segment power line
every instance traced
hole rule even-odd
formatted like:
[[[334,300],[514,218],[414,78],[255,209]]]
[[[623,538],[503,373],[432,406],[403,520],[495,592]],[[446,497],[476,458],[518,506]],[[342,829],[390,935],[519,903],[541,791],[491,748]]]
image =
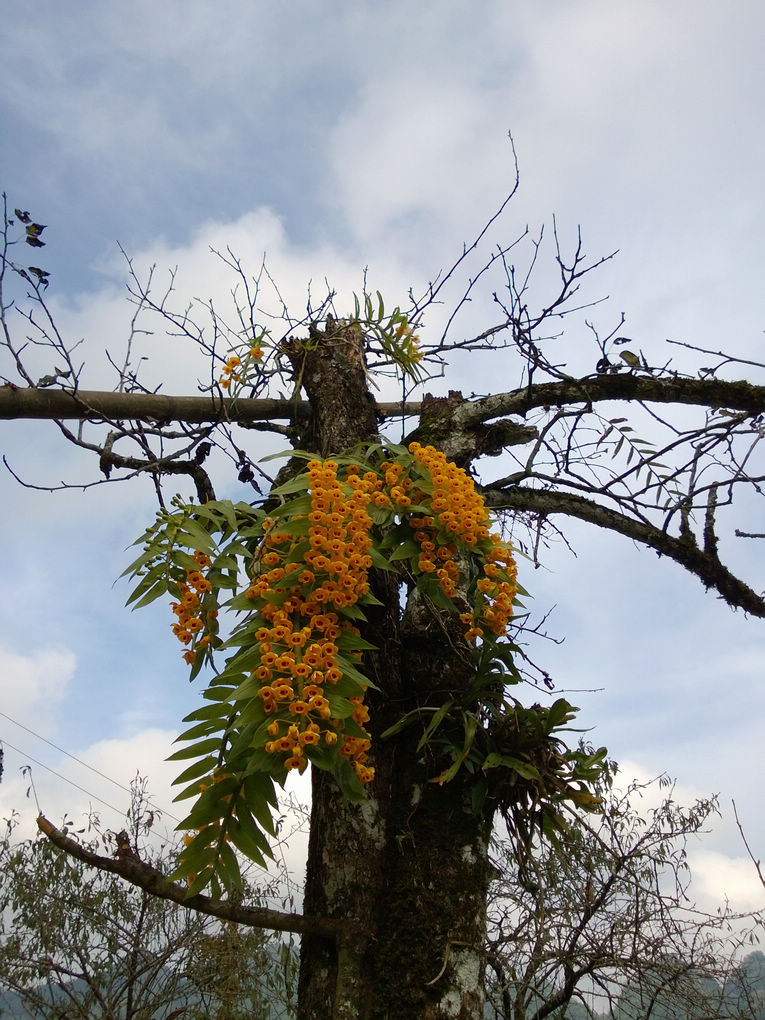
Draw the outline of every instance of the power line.
[[[0,711],[0,715],[12,723],[58,751],[129,795],[132,795],[132,790],[70,752],[56,744],[4,712]],[[23,756],[29,757],[33,762],[105,806],[115,811],[124,818],[125,812],[115,807],[50,767],[5,741],[8,746]],[[181,821],[164,808],[155,808],[163,815],[176,822]],[[151,804],[151,794],[148,799],[148,803]]]
[[[0,710],[0,716],[1,716],[32,735],[60,752],[119,788],[125,792],[130,793],[130,789],[121,784],[94,767],[38,733],[30,728],[14,719]]]
[[[84,793],[92,800],[96,801],[113,811],[124,820],[126,816],[126,810],[118,808],[89,791],[73,781],[4,739],[0,743],[8,747],[26,759],[33,762],[71,786]],[[173,837],[167,832],[161,833],[154,828],[146,828],[144,834],[146,839],[158,840],[162,844],[170,844],[174,842]],[[37,802],[37,792],[35,788],[30,767],[29,772],[29,781]],[[162,809],[156,809],[158,813],[173,818],[175,817]],[[115,784],[130,794],[132,794],[131,790],[112,780]],[[22,773],[24,768],[22,765]]]
[[[3,740],[4,744],[22,756],[30,760],[70,785],[84,793],[89,797],[95,800],[124,817],[124,810],[119,809],[110,804],[73,781],[27,753],[16,747],[7,740]]]

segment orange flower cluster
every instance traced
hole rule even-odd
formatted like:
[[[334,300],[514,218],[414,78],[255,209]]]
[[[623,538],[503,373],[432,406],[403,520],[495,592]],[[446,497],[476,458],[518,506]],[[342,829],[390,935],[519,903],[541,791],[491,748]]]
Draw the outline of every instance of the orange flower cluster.
[[[178,619],[171,629],[182,644],[193,644],[182,655],[187,664],[193,664],[198,649],[207,647],[211,640],[211,635],[201,633],[205,628],[202,612],[200,595],[210,591],[213,587],[202,572],[211,564],[209,556],[198,550],[192,555],[200,569],[187,569],[186,574],[186,582],[178,584],[182,600],[171,604],[171,609]],[[206,615],[213,617],[218,614],[213,612]]]
[[[499,534],[493,533],[489,536],[492,546],[487,556],[487,561],[483,569],[484,577],[477,580],[477,587],[482,596],[480,611],[480,620],[486,623],[493,634],[498,637],[506,633],[509,621],[513,614],[513,601],[517,593],[517,569],[510,546],[504,542]]]
[[[248,364],[252,361],[258,361],[263,357],[264,351],[256,341],[252,341],[252,345],[247,352],[243,353],[244,364],[238,355],[233,355],[228,358],[224,365],[219,383],[222,389],[229,389],[232,382],[242,382],[246,375]]]
[[[428,471],[433,487],[428,502],[433,515],[410,517],[415,542],[421,547],[417,568],[426,573],[434,573],[444,594],[451,599],[456,596],[460,571],[456,558],[459,544],[473,548],[488,541],[490,545],[483,570],[484,576],[478,580],[477,587],[481,597],[474,613],[460,614],[460,620],[469,627],[464,638],[473,641],[484,634],[482,622],[497,636],[505,635],[517,589],[515,583],[516,569],[511,550],[498,534],[489,534],[489,514],[470,476],[433,447],[414,442],[408,447],[416,462]],[[418,492],[418,502],[423,496]]]
[[[357,628],[337,613],[357,602],[369,589],[368,577],[371,520],[366,508],[372,498],[373,482],[351,471],[342,485],[336,462],[312,460],[308,465],[311,505],[307,539],[283,532],[269,520],[259,560],[260,571],[245,594],[258,602],[258,611],[268,624],[255,631],[261,659],[253,674],[261,683],[258,693],[266,715],[275,715],[267,730],[273,739],[266,743],[265,751],[284,756],[285,768],[304,770],[306,763],[304,748],[323,741],[332,746],[342,737],[341,753],[350,760],[361,782],[371,781],[375,770],[365,765],[370,744],[367,736],[342,735],[343,722],[333,718],[324,688],[337,684],[342,675],[337,663],[338,646],[335,642],[343,630],[358,634]],[[362,731],[369,712],[358,697],[352,717]]]
[[[219,381],[219,383],[222,389],[228,389],[233,381],[237,382],[242,380],[241,374],[235,370],[241,365],[241,361],[238,356],[234,355],[227,359],[223,369],[223,374]]]
[[[461,578],[460,556],[482,570],[476,582],[473,611],[460,614],[466,640],[475,641],[487,631],[496,636],[504,635],[514,608],[516,570],[510,546],[489,531],[489,514],[469,475],[432,447],[411,443],[410,458],[383,461],[375,471],[351,465],[340,471],[335,461],[310,460],[306,487],[310,494],[310,510],[289,518],[283,527],[267,518],[251,582],[246,593],[259,617],[254,636],[258,654],[252,674],[266,720],[265,752],[278,756],[285,769],[303,771],[308,764],[307,748],[318,745],[334,746],[351,763],[362,784],[371,781],[375,771],[366,764],[371,741],[365,727],[370,715],[362,696],[349,697],[347,684],[332,692],[343,677],[338,642],[343,634],[360,636],[347,611],[368,594],[373,511],[385,507],[409,531],[419,549],[417,570],[434,578],[447,598],[456,599]],[[173,629],[181,642],[190,646],[183,657],[192,664],[199,648],[207,645],[200,595],[212,588],[203,571],[211,561],[199,550],[193,556],[200,569],[188,571],[179,602],[172,605],[178,619]],[[346,656],[360,660],[362,653],[350,650]],[[346,640],[353,648],[364,644]]]

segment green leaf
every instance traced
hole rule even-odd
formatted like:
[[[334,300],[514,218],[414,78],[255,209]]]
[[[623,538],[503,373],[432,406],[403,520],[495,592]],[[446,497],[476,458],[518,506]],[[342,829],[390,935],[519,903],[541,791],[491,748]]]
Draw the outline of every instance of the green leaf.
[[[189,782],[194,779],[197,779],[211,771],[217,765],[217,759],[212,756],[208,756],[190,766],[175,779],[172,785],[180,785]]]
[[[359,620],[366,622],[367,618],[363,610],[357,604],[344,607],[342,611],[345,618],[355,620]]]
[[[386,739],[395,735],[414,722],[416,718],[421,715],[423,709],[414,709],[404,715],[395,723],[384,731],[381,735],[381,739]]]
[[[334,693],[334,691],[328,691],[326,694],[332,716],[337,719],[346,719],[351,716],[355,710],[355,706],[347,699]]]
[[[173,799],[173,803],[179,803],[192,797],[198,797],[200,794],[200,785],[199,781],[194,781],[182,789]]]
[[[424,591],[433,604],[438,608],[452,613],[456,612],[456,608],[455,604],[442,590],[436,581],[429,575],[419,575],[416,580],[417,582],[417,587]]]
[[[210,754],[211,752],[220,750],[221,742],[220,738],[210,738],[199,742],[175,752],[166,759],[168,761],[176,761]],[[181,738],[176,738],[176,741]]]
[[[337,755],[336,749],[322,744],[310,745],[305,747],[305,755],[311,765],[325,771],[332,771],[334,760]]]
[[[296,492],[306,493],[309,485],[309,478],[304,474],[300,474],[285,482],[281,485],[271,490],[270,496],[289,495]]]
[[[278,806],[272,778],[263,771],[250,773],[244,780],[244,791],[248,807],[262,828],[272,836],[276,834],[271,808]],[[267,756],[272,760],[272,756]]]
[[[216,501],[216,507],[226,519],[226,522],[231,532],[236,532],[237,528],[237,517],[232,503],[226,499],[222,501]],[[252,509],[248,507],[248,512],[252,514]]]
[[[274,530],[280,534],[283,534],[300,537],[308,535],[310,528],[310,522],[307,516],[302,516],[290,521],[279,524]],[[297,558],[293,555],[288,558],[287,562],[295,562]]]
[[[152,568],[143,576],[127,600],[126,605],[130,605],[135,602],[152,589],[155,584],[160,583],[163,587],[163,592],[169,591],[166,573],[166,569],[164,563]],[[137,604],[134,608],[138,608]]]
[[[351,717],[345,717],[343,724],[343,733],[348,736],[360,739],[368,739],[370,734]]]
[[[485,758],[482,767],[486,770],[497,767],[504,767],[516,772],[523,778],[531,780],[540,778],[540,774],[537,768],[531,764],[511,756],[492,753]]]
[[[387,571],[393,570],[388,559],[373,545],[368,551],[368,554],[372,560],[373,568],[380,570]]]
[[[343,650],[375,650],[377,646],[371,643],[363,638],[348,631],[342,631],[335,641],[337,648]]]
[[[407,539],[411,540],[412,531],[408,523],[403,523],[397,525],[386,533],[378,544],[377,548],[381,550],[386,550],[397,546]]]
[[[337,666],[341,671],[344,678],[353,681],[361,688],[360,693],[366,688],[378,689],[374,683],[373,683],[365,676],[346,658],[339,654],[336,657]]]
[[[251,831],[241,824],[240,820],[232,818],[227,828],[227,832],[235,846],[249,859],[262,867],[266,867],[266,862],[259,846],[251,837]],[[241,814],[240,819],[245,816]]]
[[[197,878],[190,886],[186,894],[186,898],[190,898],[202,892],[210,883],[214,875],[213,867],[206,867],[199,873]],[[175,876],[169,876],[172,878]]]
[[[431,781],[443,784],[451,781],[457,773],[469,753],[473,743],[477,726],[477,719],[472,715],[466,715],[464,721],[464,727],[465,737],[462,751],[449,768],[439,776]]]
[[[188,518],[183,523],[179,537],[184,536],[188,539],[187,543],[191,548],[198,549],[208,554],[214,551],[215,544],[209,532],[199,525],[192,518]]]
[[[620,351],[620,357],[632,368],[639,368],[641,363],[639,357],[629,350]]]
[[[294,456],[299,457],[305,457],[309,456],[302,451],[294,450],[291,447],[286,449],[261,458],[260,459],[259,463],[265,463],[277,459],[290,458]]]
[[[133,605],[133,609],[139,609],[149,604],[168,593],[168,584],[163,576],[156,583],[142,598]]]
[[[420,552],[420,547],[412,540],[404,540],[398,548],[396,548],[389,558],[391,562],[399,560],[415,558],[419,556]]]
[[[235,702],[239,702],[251,699],[256,697],[262,685],[261,681],[251,674],[235,689],[231,700]]]
[[[214,783],[201,794],[186,818],[179,824],[178,828],[192,829],[202,829],[226,816],[230,812],[224,798],[231,795],[237,784],[235,777],[228,777],[220,782]]]
[[[304,515],[310,513],[312,505],[311,497],[308,493],[293,500],[284,503],[274,508],[270,513],[270,517],[275,520],[285,516],[292,517],[299,515]]]
[[[244,836],[259,854],[273,858],[273,852],[266,837],[259,827],[254,818],[249,805],[241,796],[237,802],[237,819],[240,829],[244,834]],[[267,818],[268,824],[268,830],[273,837],[276,833],[270,810],[268,810]]]
[[[242,881],[240,869],[236,857],[228,843],[224,839],[219,846],[219,855],[216,869],[216,873],[222,880],[224,886],[229,894],[240,891],[242,887]]]
[[[578,709],[574,708],[569,702],[562,698],[555,701],[549,710],[548,717],[549,724],[551,729],[555,729],[559,727],[564,723],[571,721],[574,717]]]
[[[192,556],[181,549],[176,549],[173,555],[173,561],[175,566],[187,571],[195,571],[199,570],[199,566]]]
[[[282,606],[285,601],[291,596],[287,588],[282,590],[275,590],[271,592],[265,592],[262,597],[267,601],[278,608]]]
[[[178,740],[193,740],[201,736],[207,735],[221,729],[220,725],[216,725],[216,720],[205,720],[197,724],[179,735]]]
[[[183,722],[188,722],[201,721],[205,719],[218,718],[222,720],[225,716],[225,711],[217,704],[207,705],[203,705],[184,717]]]
[[[488,793],[488,782],[483,776],[473,784],[471,791],[471,804],[472,810],[475,816],[480,816]]]
[[[332,772],[337,782],[343,796],[348,800],[356,802],[365,800],[366,798],[362,785],[352,766],[345,758],[337,756],[333,765]]]
[[[157,550],[152,547],[147,549],[123,571],[120,577],[124,577],[130,575],[138,574],[141,567],[155,559],[157,555]]]
[[[449,699],[439,707],[433,714],[423,734],[418,743],[417,748],[418,751],[425,745],[448,713],[454,703],[453,699]]]

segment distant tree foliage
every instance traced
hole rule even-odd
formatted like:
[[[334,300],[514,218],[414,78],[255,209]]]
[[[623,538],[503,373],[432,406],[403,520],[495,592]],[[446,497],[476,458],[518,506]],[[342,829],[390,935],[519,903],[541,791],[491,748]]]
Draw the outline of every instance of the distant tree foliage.
[[[493,860],[499,872],[490,890],[488,955],[489,965],[488,997],[496,1020],[561,1020],[667,1020],[671,1018],[759,1020],[765,1015],[765,959],[760,952],[743,955],[761,936],[765,919],[760,913],[736,913],[727,904],[711,915],[699,909],[689,897],[688,840],[703,831],[717,810],[715,799],[701,799],[686,808],[676,802],[665,778],[649,784],[634,783],[621,795],[603,788],[603,816],[583,818],[553,841],[538,842],[529,854],[519,859],[511,842],[498,836],[493,843]],[[655,794],[657,782],[664,790],[660,803],[653,809],[642,808],[641,800]]]
[[[63,855],[46,839],[16,841],[14,819],[10,819],[0,837],[0,1015],[47,1020],[147,1020],[177,1016],[187,1020],[244,1020],[254,1017],[275,1020],[291,1016],[284,976],[289,979],[291,960],[286,944],[268,940],[260,931],[210,919],[163,900]],[[88,827],[77,830],[92,846],[101,845],[118,854],[140,845],[145,856],[161,867],[173,848],[167,847],[156,856],[147,849],[145,825],[151,820],[142,785],[134,786],[135,798],[126,830],[115,834]]]

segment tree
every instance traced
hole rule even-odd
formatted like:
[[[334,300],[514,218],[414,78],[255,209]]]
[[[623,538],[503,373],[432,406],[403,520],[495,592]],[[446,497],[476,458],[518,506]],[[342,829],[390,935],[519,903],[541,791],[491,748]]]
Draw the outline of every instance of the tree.
[[[560,736],[574,715],[568,702],[525,705],[510,693],[522,678],[550,679],[521,653],[507,617],[516,584],[508,546],[484,522],[488,507],[535,560],[554,519],[574,517],[624,535],[679,563],[735,608],[765,617],[765,599],[720,559],[718,534],[734,503],[758,497],[765,386],[723,378],[723,369],[749,364],[723,352],[703,351],[706,365],[695,374],[650,364],[618,324],[603,335],[591,326],[592,348],[579,375],[569,374],[557,351],[561,321],[586,307],[577,296],[584,277],[600,263],[587,261],[580,239],[568,259],[555,237],[556,290],[533,310],[529,283],[542,243],[534,239],[529,266],[518,271],[509,260],[521,237],[472,268],[471,260],[512,195],[455,263],[406,306],[385,310],[382,296],[364,291],[352,309],[336,309],[331,292],[299,321],[283,308],[283,326],[265,325],[258,305],[270,278],[265,267],[252,278],[230,251],[221,254],[236,277],[231,324],[211,302],[207,327],[173,307],[173,283],[159,300],[129,265],[136,317],[152,312],[205,356],[209,376],[198,397],[164,397],[143,384],[129,343],[113,394],[88,391],[74,350],[57,331],[45,296],[50,274],[11,258],[16,229],[38,243],[39,226],[26,211],[7,217],[0,292],[5,348],[17,375],[0,386],[0,416],[52,418],[69,441],[96,453],[104,479],[149,473],[161,495],[163,478],[184,473],[194,481],[199,504],[164,508],[137,563],[139,603],[172,591],[193,676],[215,656],[229,655],[186,733],[194,761],[183,777],[196,804],[187,819],[192,841],[178,875],[191,881],[191,890],[135,860],[100,863],[151,891],[224,916],[244,917],[214,886],[235,886],[236,861],[225,836],[256,859],[266,851],[273,780],[312,760],[312,817],[304,913],[300,916],[248,911],[248,921],[301,933],[300,1018],[393,1017],[478,1020],[483,1010],[489,838],[496,816],[504,816],[521,855],[538,833],[560,831],[565,803],[598,807],[590,786],[605,770],[605,750],[567,747]],[[266,570],[290,570],[304,554],[313,497],[325,486],[343,503],[338,529],[346,526],[352,477],[368,473],[369,496],[381,494],[359,532],[373,562],[339,615],[343,687],[333,702],[316,693],[314,707],[335,719],[353,763],[310,743],[268,772],[265,743],[298,738],[266,734],[251,669],[272,669],[260,657],[260,643],[275,638],[262,623],[269,599],[292,598]],[[462,355],[480,351],[514,356],[516,388],[484,396],[410,397]],[[314,460],[313,468],[296,452],[275,480],[264,474],[240,429],[271,431]],[[228,456],[252,503],[217,502],[205,463],[214,450]],[[12,329],[9,284],[23,279],[31,305],[21,313],[36,347],[48,357],[41,377]],[[458,313],[499,273],[492,320],[478,334],[458,335]],[[425,340],[425,320],[464,272],[464,282],[440,336]],[[221,647],[217,595],[233,591],[233,610],[254,609]],[[390,443],[385,423],[395,415],[413,425],[401,445]],[[401,386],[401,401],[377,402],[372,388],[389,378]],[[43,831],[70,853],[77,845],[42,819]],[[494,478],[484,459],[502,455],[504,467]],[[415,491],[416,519],[397,476]],[[438,576],[432,551],[453,565]],[[288,702],[266,696],[276,718]],[[471,521],[448,507],[456,499]],[[220,704],[236,707],[225,721]],[[200,892],[209,879],[215,897]]]
[[[765,1014],[765,957],[761,951],[755,951],[748,954],[734,970],[725,984],[724,993],[725,1008],[733,1015],[753,1016],[760,1020]]]
[[[262,932],[216,922],[152,896],[148,891],[113,881],[108,875],[62,854],[47,839],[16,841],[14,819],[8,819],[0,845],[0,986],[5,995],[5,1006],[12,1002],[29,1015],[54,1019],[88,1018],[149,1020],[152,1016],[212,1017],[229,1020],[242,1016],[280,1017],[289,1015],[284,984],[279,975],[280,961]],[[89,832],[89,853],[102,845],[118,854],[133,844],[157,868],[167,867],[172,850],[168,846],[153,854],[147,847],[148,828],[156,818],[147,803],[145,782],[136,780],[125,832],[104,832],[94,816],[77,833]]]
[[[717,809],[715,799],[699,800],[686,809],[676,803],[670,788],[654,809],[638,811],[641,802],[654,784],[633,782],[622,794],[602,788],[604,810],[596,817],[581,819],[553,842],[541,842],[530,856],[518,861],[511,842],[497,837],[492,854],[498,873],[491,890],[489,912],[490,1003],[500,1020],[541,1020],[545,1017],[666,1017],[756,1017],[757,974],[739,963],[741,950],[760,929],[763,918],[755,913],[736,915],[727,904],[711,915],[699,909],[689,897],[690,874],[686,855],[688,839],[702,832]],[[666,789],[668,782],[664,777],[657,782]]]

